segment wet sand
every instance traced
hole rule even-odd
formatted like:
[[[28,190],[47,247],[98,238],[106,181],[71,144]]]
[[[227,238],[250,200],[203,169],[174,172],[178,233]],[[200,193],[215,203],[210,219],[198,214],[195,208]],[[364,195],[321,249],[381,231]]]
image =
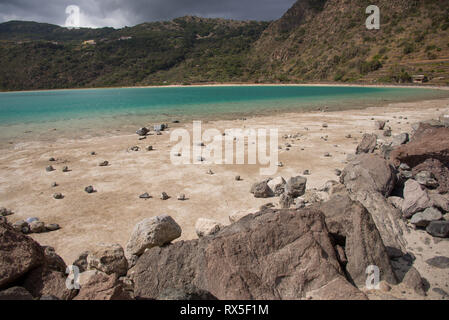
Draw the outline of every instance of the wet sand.
[[[170,161],[170,153],[174,143],[170,143],[170,130],[178,128],[192,129],[192,123],[175,124],[160,136],[151,136],[140,142],[135,132],[117,132],[97,137],[85,138],[66,138],[55,141],[33,141],[32,135],[26,141],[16,142],[1,149],[0,158],[0,206],[10,208],[16,213],[8,219],[12,222],[30,217],[36,217],[47,223],[57,223],[63,228],[55,232],[31,235],[43,245],[51,245],[69,265],[80,252],[93,248],[97,243],[118,243],[125,246],[135,224],[146,218],[164,214],[171,215],[183,229],[182,240],[197,238],[194,227],[198,218],[210,218],[229,225],[229,215],[239,211],[251,210],[256,211],[262,205],[271,202],[277,205],[279,198],[255,199],[250,192],[251,185],[265,178],[260,176],[259,165],[191,165],[173,166]],[[290,113],[250,118],[246,120],[220,120],[203,123],[203,129],[214,128],[221,132],[231,128],[254,128],[277,127],[279,131],[279,145],[283,147],[279,154],[279,159],[284,165],[273,177],[282,176],[286,179],[292,176],[301,175],[306,169],[311,171],[306,188],[320,188],[327,180],[338,180],[334,171],[345,167],[346,156],[354,151],[364,133],[376,132],[381,140],[391,141],[375,129],[372,118],[388,120],[394,134],[411,131],[411,123],[437,117],[445,111],[449,112],[449,99],[419,102],[394,104],[375,108],[329,112]],[[449,292],[449,279],[447,270],[431,268],[423,262],[436,249],[439,255],[449,256],[449,246],[447,240],[435,245],[424,245],[421,233],[413,231],[408,237],[411,251],[416,252],[418,269],[431,284]],[[84,193],[84,188],[91,185],[99,192],[92,194]],[[61,200],[56,200],[51,196],[56,192],[61,192],[65,197]],[[146,191],[154,198],[147,200],[138,199]],[[171,198],[166,201],[159,199],[161,192],[166,192]],[[299,133],[301,137],[294,139],[284,139],[283,135],[294,135]],[[105,168],[97,166],[105,159],[111,164]],[[178,201],[177,196],[183,192],[188,201]],[[129,151],[131,146],[140,146],[141,150],[137,152]],[[46,172],[47,165],[53,165],[56,171]],[[154,152],[144,150],[149,145],[154,146]],[[68,166],[71,171],[62,173],[63,166]],[[290,151],[286,151],[285,143],[291,143]],[[235,175],[240,175],[243,181],[235,181]],[[60,185],[55,188],[50,187],[54,181]],[[52,156],[58,160],[53,163],[48,161]],[[440,297],[430,292],[429,298]],[[206,174],[211,168],[215,175]],[[323,157],[327,151],[332,157]],[[424,248],[425,252],[419,252],[418,247]],[[323,128],[322,123],[327,123],[329,127]],[[345,138],[349,134],[353,135],[351,139]],[[328,136],[327,142],[322,138]]]

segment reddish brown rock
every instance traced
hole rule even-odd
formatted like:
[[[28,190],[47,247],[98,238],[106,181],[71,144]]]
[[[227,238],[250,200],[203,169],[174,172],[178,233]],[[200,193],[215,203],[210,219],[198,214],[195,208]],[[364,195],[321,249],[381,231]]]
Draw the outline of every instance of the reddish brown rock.
[[[424,124],[421,124],[413,136],[412,141],[405,145],[399,147],[393,150],[390,155],[390,158],[396,166],[401,163],[405,163],[413,168],[422,163],[428,159],[435,159],[441,162],[445,167],[449,167],[449,128],[443,127],[436,127]]]
[[[98,272],[89,279],[88,283],[84,285],[81,289],[79,293],[74,300],[129,300],[133,298],[130,292],[126,291],[124,285],[118,278],[116,274],[107,275],[106,273]]]
[[[213,236],[190,241],[183,241],[161,248],[153,248],[142,255],[135,266],[129,273],[134,282],[134,291],[137,298],[156,299],[168,288],[184,292],[186,287],[193,286],[199,290],[219,299],[298,299],[305,298],[308,292],[320,289],[338,280],[338,292],[333,293],[343,299],[362,299],[366,298],[359,290],[346,281],[339,263],[326,226],[323,214],[319,210],[305,209],[303,210],[269,210],[245,217]],[[322,298],[331,296],[323,293]]]
[[[44,252],[40,245],[32,239],[15,230],[6,223],[0,223],[0,288],[3,288],[21,277],[31,270],[41,265],[44,260]]]

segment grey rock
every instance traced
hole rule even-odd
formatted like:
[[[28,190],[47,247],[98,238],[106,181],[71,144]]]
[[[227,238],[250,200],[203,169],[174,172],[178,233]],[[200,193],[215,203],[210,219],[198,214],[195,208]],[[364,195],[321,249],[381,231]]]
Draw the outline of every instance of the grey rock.
[[[167,215],[160,216],[146,219],[136,225],[128,242],[125,251],[127,259],[133,255],[139,256],[147,249],[148,249],[166,244],[180,237],[182,232],[181,228],[173,219],[173,218]]]
[[[55,193],[53,196],[53,198],[59,200],[64,198],[64,196],[60,193]]]
[[[399,146],[405,144],[409,141],[409,134],[407,133],[402,133],[400,134],[395,136],[394,135],[392,144],[394,147]]]
[[[102,167],[106,167],[110,164],[109,163],[108,161],[104,161],[100,163],[99,166]]]
[[[431,235],[435,237],[442,238],[448,238],[449,236],[449,221],[433,221],[427,226],[426,231]]]
[[[424,283],[422,278],[419,272],[413,267],[411,267],[407,272],[404,277],[402,283],[407,287],[410,289],[414,290],[414,292],[421,296],[426,296],[426,293]]]
[[[166,192],[162,192],[161,195],[160,199],[166,201],[164,200],[168,200],[170,198]]]
[[[443,216],[439,210],[435,208],[431,207],[432,208],[428,208],[422,212],[421,212],[414,214],[410,221],[413,224],[418,227],[426,228],[431,222],[440,220],[444,217]]]
[[[148,129],[145,127],[143,127],[136,131],[136,134],[140,136],[145,136],[149,133],[149,129]]]
[[[394,168],[384,159],[375,155],[363,154],[357,156],[355,160],[348,164],[339,180],[344,184],[349,193],[350,198],[354,201],[358,201],[366,208],[373,218],[382,238],[383,242],[387,248],[391,247],[405,252],[406,242],[403,235],[407,230],[407,227],[401,218],[401,212],[390,204],[386,199],[394,189],[396,181],[396,176]]]
[[[30,231],[33,233],[42,233],[46,231],[46,228],[44,223],[40,221],[34,221],[30,223],[29,222]]]
[[[59,225],[60,224],[47,224],[49,225],[45,225],[46,230],[50,232],[56,231],[60,229],[61,229]]]
[[[295,198],[303,196],[305,194],[307,182],[307,178],[301,176],[297,176],[295,177],[291,177],[287,182],[285,187],[285,191],[287,195],[292,197]]]
[[[422,185],[426,186],[427,187],[432,188],[434,189],[438,187],[439,185],[438,181],[437,181],[432,173],[428,171],[422,171],[415,175],[415,180]]]
[[[271,188],[268,186],[268,182],[267,181],[263,181],[258,183],[253,184],[253,185],[250,191],[254,196],[256,198],[265,198],[274,197],[275,195]]]
[[[432,202],[428,194],[427,190],[424,189],[419,183],[411,179],[406,181],[404,188],[404,200],[403,204],[402,209],[403,216],[407,219],[411,217],[416,213],[424,210],[432,206]]]
[[[141,195],[138,197],[141,199],[149,199],[152,197],[147,193],[145,193]]]
[[[449,268],[449,259],[448,257],[440,256],[436,256],[436,257],[426,260],[426,263],[431,266],[441,269],[445,269]]]
[[[285,190],[285,188],[286,182],[283,177],[277,177],[274,179],[269,181],[268,184],[268,185],[272,191],[276,196],[279,196],[283,194]]]
[[[91,194],[95,192],[95,190],[93,186],[89,186],[85,188],[85,192],[89,194]]]
[[[373,153],[377,145],[377,135],[373,134],[364,134],[360,143],[357,147],[356,152],[356,154],[371,153]]]

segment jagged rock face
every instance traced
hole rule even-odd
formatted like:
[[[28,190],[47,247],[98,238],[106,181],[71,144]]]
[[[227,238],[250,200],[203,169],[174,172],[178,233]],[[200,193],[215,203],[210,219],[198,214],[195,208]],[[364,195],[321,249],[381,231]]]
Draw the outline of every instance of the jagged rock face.
[[[345,185],[350,197],[354,201],[359,201],[368,211],[371,215],[381,235],[384,245],[388,248],[395,248],[405,252],[405,241],[402,234],[407,230],[405,223],[401,219],[402,213],[388,202],[386,198],[390,195],[395,185],[396,177],[394,170],[387,161],[376,155],[363,154],[357,156],[344,170],[340,178],[341,182]]]
[[[5,223],[0,223],[0,288],[2,288],[8,284],[13,282],[21,277],[31,270],[41,265],[44,261],[44,251],[37,242],[17,231]]]
[[[153,248],[142,255],[133,269],[128,273],[134,282],[135,295],[140,298],[155,299],[162,296],[167,287],[183,292],[190,285],[219,299],[296,299],[305,298],[309,292],[321,289],[320,296],[326,297],[325,286],[335,281],[339,282],[339,298],[366,299],[365,295],[346,281],[334,250],[322,213],[316,210],[305,209],[300,211],[288,210],[269,210],[245,217],[234,224],[225,228],[216,235],[191,241],[183,241],[161,248]]]
[[[373,219],[369,213],[360,203],[352,201],[348,195],[336,195],[327,202],[321,204],[319,207],[324,214],[329,231],[333,236],[336,242],[344,247],[347,260],[346,269],[347,273],[355,284],[360,287],[364,286],[366,281],[366,270],[368,266],[373,265],[378,266],[381,272],[381,279],[395,285],[397,280],[390,264],[387,252]]]

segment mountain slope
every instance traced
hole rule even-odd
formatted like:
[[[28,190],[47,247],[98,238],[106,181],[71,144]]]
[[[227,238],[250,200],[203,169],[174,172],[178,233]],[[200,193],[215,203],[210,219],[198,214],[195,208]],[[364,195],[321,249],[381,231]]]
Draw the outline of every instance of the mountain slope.
[[[381,30],[367,30],[365,23],[367,16],[365,10],[372,2],[368,0],[299,0],[280,19],[271,23],[263,22],[186,17],[164,22],[145,23],[131,28],[69,29],[47,24],[14,21],[0,24],[0,90],[18,90],[143,85],[240,82],[283,83],[314,82],[411,83],[413,75],[423,74],[429,79],[428,84],[449,85],[449,0],[376,0],[381,12]],[[96,44],[82,42],[93,39]]]
[[[45,24],[12,22],[0,25],[0,89],[11,90],[43,89],[168,84],[215,81],[222,82],[239,81],[244,77],[246,57],[252,45],[269,24],[265,22],[247,22],[218,19],[207,19],[192,17],[185,17],[165,22],[146,23],[133,27],[116,30],[110,28],[73,30]],[[96,42],[83,43],[92,39]]]
[[[364,24],[368,15],[364,12],[373,1],[365,0],[300,0],[280,19],[272,23],[255,44],[252,53],[252,68],[254,75],[261,81],[324,81],[397,82],[409,82],[412,74],[424,74],[432,78],[434,83],[449,84],[449,0],[377,0],[376,5],[380,7],[381,19],[381,30],[368,30]]]

